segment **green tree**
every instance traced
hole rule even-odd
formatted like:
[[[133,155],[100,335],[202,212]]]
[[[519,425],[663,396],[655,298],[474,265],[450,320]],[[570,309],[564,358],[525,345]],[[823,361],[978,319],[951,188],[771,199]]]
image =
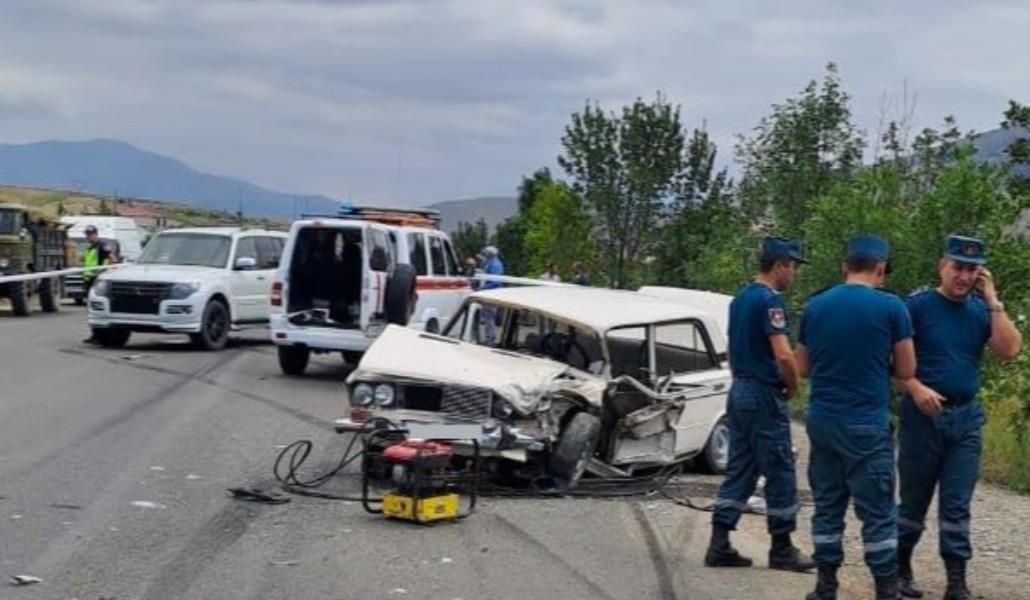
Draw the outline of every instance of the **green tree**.
[[[622,109],[621,115],[605,112],[600,106],[587,104],[581,113],[574,113],[561,141],[563,152],[557,160],[573,181],[573,190],[583,198],[594,223],[593,231],[601,251],[600,273],[614,287],[626,287],[640,279],[643,261],[653,250],[660,215],[682,169],[685,138],[680,122],[680,110],[659,94],[653,102],[647,103],[640,99]]]
[[[476,223],[459,222],[457,229],[450,236],[453,247],[458,256],[459,260],[463,261],[469,257],[475,257],[483,248],[489,244],[489,230],[487,224],[482,217]]]
[[[582,200],[563,183],[555,182],[539,187],[536,199],[527,215],[527,231],[525,239],[529,275],[533,276],[544,271],[549,263],[554,262],[565,280],[571,276],[571,267],[574,262],[581,261],[591,267],[595,264],[595,248],[590,234],[591,228],[590,217],[584,209]]]
[[[797,236],[801,234],[809,201],[825,193],[838,183],[854,176],[860,168],[864,141],[851,120],[850,96],[843,90],[837,67],[830,62],[820,83],[812,79],[797,97],[772,106],[772,114],[759,122],[750,138],[742,137],[737,147],[738,160],[744,169],[739,191],[744,208],[754,217],[773,217],[777,229],[786,235]]]

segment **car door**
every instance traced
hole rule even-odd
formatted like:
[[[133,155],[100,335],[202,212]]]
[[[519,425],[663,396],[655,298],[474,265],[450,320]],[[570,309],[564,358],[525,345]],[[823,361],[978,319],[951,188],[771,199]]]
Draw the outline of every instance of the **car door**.
[[[255,322],[267,317],[267,305],[270,282],[268,271],[258,270],[259,256],[256,236],[238,237],[231,264],[230,286],[233,296],[235,322]]]
[[[676,433],[675,449],[677,455],[696,451],[704,447],[714,423],[725,411],[730,382],[730,373],[719,362],[704,323],[698,319],[685,322],[655,326],[656,358],[661,351],[658,347],[674,347],[679,353],[693,358],[673,369],[678,375],[674,377],[674,382],[696,386],[674,426]],[[668,375],[659,364],[658,377]]]
[[[377,335],[385,325],[385,298],[389,275],[396,263],[387,228],[369,223],[364,229],[362,266],[363,270],[363,284],[360,321],[362,329],[370,335]]]
[[[268,300],[272,280],[281,258],[283,247],[282,239],[270,236],[256,236],[257,258],[258,263],[256,271],[257,281],[263,283],[262,295],[260,305],[263,309],[259,317],[263,319],[268,317],[270,306]]]

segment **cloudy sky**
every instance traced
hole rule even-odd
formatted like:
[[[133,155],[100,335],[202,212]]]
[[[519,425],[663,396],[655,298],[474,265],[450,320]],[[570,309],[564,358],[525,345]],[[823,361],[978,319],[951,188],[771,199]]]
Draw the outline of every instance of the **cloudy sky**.
[[[839,64],[860,125],[875,132],[884,94],[897,99],[905,87],[916,97],[915,126],[934,125],[951,112],[965,129],[993,129],[1008,98],[1030,101],[1030,2],[815,0],[748,1],[621,0],[1,0],[0,5],[0,142],[114,138],[181,159],[202,170],[244,178],[279,190],[352,197],[363,201],[423,204],[442,199],[513,193],[521,175],[554,164],[564,123],[589,98],[611,108],[660,90],[683,107],[684,122],[691,127],[706,122],[727,161],[735,135],[750,130],[771,105],[795,93],[831,59]]]

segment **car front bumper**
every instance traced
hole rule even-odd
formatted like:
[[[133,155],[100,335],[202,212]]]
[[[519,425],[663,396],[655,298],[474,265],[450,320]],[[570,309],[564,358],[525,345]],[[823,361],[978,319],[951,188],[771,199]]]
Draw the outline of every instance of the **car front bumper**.
[[[157,314],[119,313],[111,312],[109,298],[89,294],[87,323],[92,328],[118,328],[149,332],[186,333],[199,333],[202,328],[203,302],[192,298],[177,300],[161,300]]]

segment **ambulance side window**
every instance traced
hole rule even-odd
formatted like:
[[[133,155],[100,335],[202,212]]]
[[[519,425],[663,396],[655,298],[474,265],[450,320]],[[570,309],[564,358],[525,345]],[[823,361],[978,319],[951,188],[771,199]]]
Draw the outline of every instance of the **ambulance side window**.
[[[431,274],[434,276],[442,276],[446,275],[446,270],[443,244],[441,238],[432,234],[429,238],[431,265]]]
[[[425,239],[423,234],[419,233],[408,233],[409,255],[409,262],[415,270],[417,275],[423,276],[427,274],[426,254]]]

